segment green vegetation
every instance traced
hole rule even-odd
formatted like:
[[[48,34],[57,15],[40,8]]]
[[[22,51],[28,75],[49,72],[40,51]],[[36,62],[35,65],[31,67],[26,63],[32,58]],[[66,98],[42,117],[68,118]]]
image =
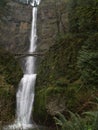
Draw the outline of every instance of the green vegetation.
[[[56,114],[58,115],[58,119],[57,117],[54,118],[56,122],[57,125],[61,126],[61,130],[89,130],[88,127],[87,125],[86,127],[86,122],[77,114],[75,114],[71,112],[69,112],[70,114],[70,120],[68,120],[60,113]]]
[[[77,114],[75,114],[71,112],[69,112],[70,114],[70,119],[69,120],[67,119],[60,113],[56,114],[58,115],[58,117],[54,117],[55,120],[57,125],[60,126],[61,126],[61,130],[98,130],[98,111],[94,111],[96,112],[88,112],[84,114],[85,116],[86,117],[82,118]]]
[[[1,17],[3,13],[4,15],[5,9],[4,7],[6,6],[6,0],[0,0],[0,15]]]
[[[6,4],[6,0],[0,0],[0,8],[5,6]]]
[[[43,123],[44,119],[47,123],[49,118],[50,117],[56,115],[57,112],[64,113],[65,117],[70,117],[67,115],[69,115],[67,111],[71,111],[77,115],[77,113],[81,116],[82,113],[88,111],[93,110],[97,110],[97,108],[93,105],[90,103],[95,101],[95,99],[98,95],[98,80],[97,82],[98,76],[98,68],[97,70],[98,62],[98,8],[98,1],[94,0],[82,1],[84,0],[69,0],[67,8],[68,13],[69,25],[69,30],[70,31],[65,34],[57,36],[56,44],[50,48],[41,62],[39,67],[36,91],[35,104],[35,119],[37,116],[41,117]],[[38,115],[36,114],[38,111]],[[88,130],[92,129],[88,128]]]
[[[12,55],[13,54],[11,54],[3,49],[0,49],[0,74],[4,76],[7,83],[8,83],[15,86],[16,85],[20,82],[19,81],[22,76],[21,70],[19,65],[17,64],[19,64]]]
[[[7,122],[11,122],[15,117],[14,118],[15,114],[15,106],[16,102],[15,99],[16,91],[15,93],[16,89],[16,85],[18,85],[19,81],[22,76],[22,70],[20,68],[19,64],[9,52],[1,48],[0,49],[0,125],[6,122],[7,124]]]
[[[98,97],[98,0],[89,0],[85,1],[81,0],[68,0],[67,10],[69,23],[68,24],[68,30],[65,34],[57,34],[57,38],[54,45],[52,46],[42,59],[39,66],[38,71],[38,75],[36,87],[36,93],[34,107],[34,120],[39,122],[40,124],[51,125],[51,126],[55,124],[53,118],[55,117],[56,122],[62,130],[98,130],[97,121],[98,123],[98,109],[96,106],[96,97]],[[0,48],[0,100],[2,104],[0,107],[0,120],[3,119],[3,123],[13,119],[14,111],[13,107],[15,106],[14,102],[15,98],[15,87],[18,83],[22,75],[20,67],[17,62],[11,54]],[[0,16],[2,11],[1,11],[6,4],[5,0],[0,0]],[[92,112],[86,111],[93,111],[93,115]],[[59,113],[64,113],[62,114]]]
[[[94,0],[89,0],[85,1],[79,0],[69,0],[69,4],[68,8],[69,18],[70,32],[73,33],[90,33],[90,35],[93,34],[93,33],[98,31],[98,26],[97,22],[98,18],[98,1]]]
[[[88,87],[94,88],[96,87],[97,89],[98,85],[98,79],[97,81],[98,77],[98,67],[97,69],[98,63],[98,33],[94,33],[91,37],[90,35],[90,38],[87,39],[82,47],[82,48],[79,54],[78,61],[78,65],[80,69],[82,83],[87,87],[90,86]]]

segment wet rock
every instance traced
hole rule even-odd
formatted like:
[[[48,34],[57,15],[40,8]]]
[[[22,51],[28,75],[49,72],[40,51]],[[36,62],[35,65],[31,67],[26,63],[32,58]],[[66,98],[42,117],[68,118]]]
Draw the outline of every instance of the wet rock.
[[[11,1],[9,0],[6,5],[5,8],[5,12],[3,16],[1,17],[0,28],[0,37],[1,41],[0,46],[3,46],[6,50],[10,50],[12,52],[22,52],[27,51],[29,43],[30,32],[31,24],[32,10],[30,6],[28,5],[24,5],[14,1]]]
[[[68,20],[66,4],[67,4],[65,0],[56,1],[54,0],[45,0],[41,1],[41,3],[39,7],[38,18],[38,27],[39,43],[40,43],[39,46],[40,49],[48,49],[53,45],[55,44],[55,40],[56,40],[58,34],[61,33],[63,34],[64,33],[68,31]]]
[[[5,10],[5,12],[0,19],[0,40],[1,38],[0,46],[3,46],[6,50],[10,50],[11,52],[15,52],[15,53],[19,52],[23,52],[27,51],[29,46],[30,40],[29,41],[31,29],[32,11],[32,7],[29,5],[25,5],[27,4],[20,3],[15,0],[14,1],[8,0],[4,10]],[[49,49],[53,44],[54,46],[55,42],[56,38],[59,33],[65,33],[68,29],[68,21],[66,7],[66,1],[64,0],[59,1],[51,0],[45,0],[41,1],[40,5],[38,8],[38,19],[37,23],[38,37],[38,49],[44,50],[42,49]]]

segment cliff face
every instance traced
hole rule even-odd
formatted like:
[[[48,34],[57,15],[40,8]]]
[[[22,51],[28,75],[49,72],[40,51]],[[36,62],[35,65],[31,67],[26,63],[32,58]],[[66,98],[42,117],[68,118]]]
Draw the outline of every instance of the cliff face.
[[[95,96],[98,89],[95,89],[95,93],[93,90],[93,85],[95,87],[94,88],[98,88],[96,85],[96,79],[98,78],[96,74],[98,73],[98,69],[94,69],[93,66],[97,66],[94,68],[97,68],[98,51],[94,51],[98,48],[97,40],[98,30],[98,15],[97,10],[98,2],[94,1],[88,1],[88,3],[85,2],[87,1],[77,0],[69,0],[68,7],[67,13],[68,11],[69,29],[68,34],[64,29],[65,33],[66,34],[62,35],[63,31],[61,28],[56,28],[61,35],[61,37],[57,37],[56,44],[52,46],[49,50],[45,55],[45,56],[40,64],[38,72],[36,89],[35,104],[35,111],[34,113],[38,120],[40,116],[40,118],[39,123],[41,119],[43,123],[45,121],[45,125],[48,121],[49,123],[49,118],[56,115],[58,111],[67,115],[65,117],[69,116],[67,112],[70,110],[71,111],[79,114],[85,111],[90,111],[92,108],[89,104],[84,107],[84,105],[87,101],[89,97],[92,102],[96,96]],[[94,92],[93,96],[91,96],[92,91],[93,92]],[[54,33],[52,34],[56,34],[54,28]],[[54,38],[53,35],[50,37]],[[66,22],[63,24],[66,25]],[[47,34],[50,35],[51,33]],[[66,16],[65,19],[66,21]],[[96,59],[95,57],[96,54]]]
[[[77,0],[68,0],[70,6],[68,10],[66,6],[67,4],[67,0],[42,0],[40,5],[38,8],[38,19],[37,23],[38,37],[38,49],[41,50],[46,49],[47,51],[41,62],[39,66],[37,79],[36,90],[34,116],[36,120],[45,124],[51,122],[53,118],[49,118],[55,116],[58,111],[67,115],[67,110],[80,113],[90,110],[92,107],[87,104],[89,98],[91,103],[95,100],[94,93],[95,88],[87,91],[88,85],[86,81],[86,88],[84,88],[83,80],[81,80],[81,71],[82,69],[82,74],[88,81],[88,75],[91,79],[98,79],[98,70],[92,71],[93,67],[91,64],[95,65],[95,68],[98,68],[98,63],[95,64],[96,59],[98,59],[97,48],[98,26],[98,13],[97,9],[98,3],[97,1],[87,1],[79,0],[77,3]],[[0,12],[0,45],[6,49],[12,52],[23,52],[28,50],[32,15],[32,7],[30,6],[15,2],[15,0],[3,0],[8,2],[2,10],[3,13]],[[11,66],[10,69],[7,68],[8,71],[0,76],[0,84],[7,84],[10,89],[12,85],[9,81],[16,75],[9,76],[11,72]],[[0,92],[6,94],[6,86],[5,88],[1,88]],[[13,71],[16,65],[14,61],[11,61],[12,65]],[[1,65],[1,71],[5,70],[5,65]],[[12,88],[12,95],[11,102],[15,95]],[[5,97],[5,102],[8,97],[2,95],[1,100]],[[80,65],[81,66],[77,65],[80,58]],[[6,115],[0,115],[1,119]],[[3,55],[3,60],[7,57]],[[5,108],[5,104],[2,107],[3,110]],[[93,88],[92,82],[89,82]],[[16,82],[16,79],[12,81],[11,82]],[[90,72],[94,72],[92,76]],[[7,92],[9,97],[9,89]],[[81,56],[79,53],[79,50],[81,52]],[[87,57],[89,54],[91,57]],[[82,53],[80,50],[82,48]],[[10,65],[8,63],[8,68]],[[94,46],[91,45],[94,43]],[[87,61],[89,61],[89,65]],[[6,62],[3,63],[6,64]]]
[[[28,5],[25,5],[21,3],[19,3],[13,0],[7,0],[7,2],[4,8],[4,12],[1,16],[0,21],[0,46],[4,47],[7,50],[16,53],[20,52],[24,52],[28,50],[30,39],[29,41],[30,35],[31,26],[32,14],[32,7]],[[68,31],[68,22],[66,4],[66,0],[56,1],[58,0],[42,0],[40,5],[38,8],[38,19],[37,23],[38,37],[38,49],[41,50],[45,50],[43,49],[50,50],[48,49],[52,46],[54,46],[56,40],[60,33],[62,35]],[[39,114],[38,110],[37,112],[36,111],[37,115]],[[15,93],[11,92],[13,93],[13,96],[15,96]],[[40,81],[42,79],[38,79],[40,83]],[[12,107],[14,106],[11,106],[12,110],[13,109]],[[41,116],[42,119],[41,113],[40,115],[38,115]],[[44,69],[43,66],[42,69]],[[13,77],[15,77],[14,74]],[[45,71],[47,71],[46,69]],[[12,63],[13,65],[13,62]],[[42,81],[43,83],[43,80]],[[44,115],[44,112],[43,113]]]
[[[29,5],[25,5],[21,3],[15,2],[17,1],[8,0],[6,5],[4,8],[4,15],[1,16],[0,21],[0,38],[1,40],[0,45],[4,47],[6,50],[10,50],[12,52],[23,52],[28,50],[30,35],[31,26],[32,14],[32,7]],[[38,49],[49,49],[49,47],[53,45],[55,43],[54,39],[55,41],[57,34],[66,32],[68,29],[67,24],[67,20],[66,5],[66,1],[64,0],[59,1],[51,0],[42,0],[38,10]]]
[[[20,4],[14,1],[8,0],[4,8],[4,15],[1,16],[0,23],[0,38],[1,40],[0,45],[4,47],[6,50],[10,50],[11,52],[15,52],[24,51],[28,48],[29,42],[30,32],[31,16],[31,7],[26,5]]]
[[[38,30],[39,40],[40,46],[39,44],[39,49],[49,49],[49,47],[55,44],[55,41],[57,37],[58,34],[59,36],[59,33],[63,33],[62,34],[68,31],[68,20],[67,15],[66,2],[68,1],[64,0],[42,0],[40,6],[39,5],[38,20]]]

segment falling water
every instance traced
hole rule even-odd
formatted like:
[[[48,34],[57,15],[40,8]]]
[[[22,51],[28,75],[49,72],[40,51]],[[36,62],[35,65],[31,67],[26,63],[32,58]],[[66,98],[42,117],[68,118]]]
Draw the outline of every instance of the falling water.
[[[34,89],[36,78],[35,68],[35,64],[36,58],[31,56],[30,56],[26,58],[25,63],[25,68],[23,77],[20,82],[19,87],[17,94],[17,113],[16,111],[17,118],[14,125],[13,125],[9,127],[13,127],[14,129],[22,127],[24,129],[28,128],[33,126],[31,122],[31,115],[34,99]],[[35,52],[36,48],[37,36],[36,30],[37,16],[37,6],[39,5],[40,1],[41,0],[33,0],[32,4],[31,2],[32,8],[32,23],[31,34],[30,43],[30,47],[28,52],[31,53]],[[28,2],[28,0],[27,0],[27,4]]]
[[[27,57],[25,65],[25,70],[24,74],[25,73],[23,77],[20,82],[19,89],[17,93],[17,121],[22,124],[29,124],[30,122],[31,113],[34,99],[34,89],[36,77],[35,70],[35,59],[36,61],[35,57],[29,56],[31,57]],[[36,49],[36,42],[37,38],[36,31],[36,27],[37,11],[37,7],[33,7],[32,12],[33,16],[32,25],[31,38],[30,43],[30,47],[29,52],[31,53],[35,51]]]

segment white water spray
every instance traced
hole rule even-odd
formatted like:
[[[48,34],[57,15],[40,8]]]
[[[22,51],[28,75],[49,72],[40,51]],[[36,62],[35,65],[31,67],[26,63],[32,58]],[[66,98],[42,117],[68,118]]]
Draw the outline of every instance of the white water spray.
[[[35,57],[29,56],[31,57],[27,57],[25,65],[25,70],[24,74],[25,73],[22,79],[21,80],[19,87],[19,89],[17,93],[17,122],[20,123],[22,124],[20,125],[27,125],[31,123],[30,121],[31,117],[32,108],[34,100],[34,89],[36,77],[35,70],[35,59],[36,61]],[[32,10],[32,18],[33,16],[32,22],[31,37],[30,41],[30,45],[29,52],[31,53],[35,52],[36,48],[37,35],[36,30],[37,14],[37,6],[36,7],[34,6]],[[35,1],[38,5],[40,1],[39,0],[33,1],[33,6]]]
[[[21,127],[21,128],[26,129],[33,126],[33,124],[31,122],[31,116],[32,110],[34,99],[34,88],[36,79],[35,68],[35,64],[36,58],[31,56],[30,56],[26,58],[25,67],[24,75],[20,82],[19,87],[17,94],[17,117],[16,121],[14,125],[10,126],[10,128],[17,129]],[[39,5],[40,1],[41,0],[32,0],[34,1],[30,4],[33,6],[32,11],[32,24],[31,33],[30,44],[29,53],[31,53],[35,52],[36,48],[37,34],[36,30],[37,16],[37,6]],[[27,0],[27,4],[28,2],[28,0]]]

